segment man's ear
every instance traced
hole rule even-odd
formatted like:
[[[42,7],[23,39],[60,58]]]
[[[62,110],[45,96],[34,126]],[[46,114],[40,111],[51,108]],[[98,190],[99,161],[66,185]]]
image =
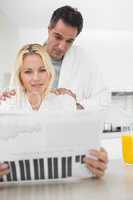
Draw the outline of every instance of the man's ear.
[[[49,25],[48,27],[48,35],[49,35],[51,31],[51,27]]]
[[[48,32],[49,32],[53,29],[52,28],[49,24],[48,28]]]

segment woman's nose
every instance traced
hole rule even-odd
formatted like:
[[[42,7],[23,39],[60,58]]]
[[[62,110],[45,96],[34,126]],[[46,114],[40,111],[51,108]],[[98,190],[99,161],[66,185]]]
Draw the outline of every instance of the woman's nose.
[[[32,79],[35,80],[39,80],[39,76],[38,73],[35,72],[33,75]]]

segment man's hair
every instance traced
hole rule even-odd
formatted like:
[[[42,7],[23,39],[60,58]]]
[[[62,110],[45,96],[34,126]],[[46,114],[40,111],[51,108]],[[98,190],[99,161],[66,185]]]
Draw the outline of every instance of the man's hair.
[[[76,8],[72,8],[71,6],[64,6],[62,7],[61,7],[57,9],[54,11],[50,20],[50,24],[49,26],[53,28],[54,28],[57,22],[61,19],[64,23],[73,27],[76,27],[78,31],[77,35],[82,31],[83,25],[83,18],[81,14]]]

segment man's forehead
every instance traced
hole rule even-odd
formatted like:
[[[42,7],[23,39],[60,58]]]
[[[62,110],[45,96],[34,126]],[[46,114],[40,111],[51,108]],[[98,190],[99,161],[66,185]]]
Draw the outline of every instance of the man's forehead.
[[[77,29],[76,27],[73,27],[67,24],[66,24],[61,20],[59,20],[56,24],[54,28],[52,30],[54,33],[55,34],[59,35],[66,39],[75,39],[77,35],[78,30]]]

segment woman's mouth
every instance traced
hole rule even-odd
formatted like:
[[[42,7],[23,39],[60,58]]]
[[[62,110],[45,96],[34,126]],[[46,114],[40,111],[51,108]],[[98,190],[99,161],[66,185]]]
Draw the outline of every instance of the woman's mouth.
[[[31,84],[32,88],[39,88],[43,86],[43,84],[32,84],[32,86]]]

